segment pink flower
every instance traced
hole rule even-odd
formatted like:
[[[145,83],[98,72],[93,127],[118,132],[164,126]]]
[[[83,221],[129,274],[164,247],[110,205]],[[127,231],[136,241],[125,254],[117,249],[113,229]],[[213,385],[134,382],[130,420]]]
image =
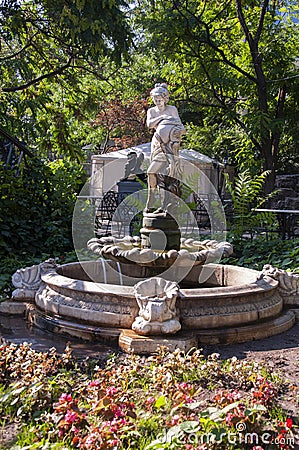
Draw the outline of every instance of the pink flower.
[[[184,399],[186,403],[191,403],[195,401],[189,396],[187,395],[184,395]]]
[[[100,385],[100,381],[98,380],[94,380],[92,381],[87,385],[90,387],[96,387]]]
[[[180,416],[176,414],[177,415],[174,415],[171,421],[171,426],[177,425],[179,421],[180,417]]]
[[[72,402],[73,399],[71,394],[64,394],[66,393],[62,394],[61,395],[59,398],[59,403]]]
[[[119,406],[112,412],[114,412],[114,416],[119,418],[119,417],[123,416],[123,412],[121,407]]]
[[[126,425],[127,423],[126,419],[124,418],[122,418],[117,422],[121,425]]]
[[[69,410],[67,410],[67,412],[64,417],[66,422],[70,424],[71,423],[77,422],[79,418],[78,414],[76,412]]]
[[[118,391],[118,389],[114,387],[110,387],[106,389],[106,394],[107,396],[111,396],[115,395]]]
[[[146,401],[146,402],[148,405],[152,405],[155,401],[155,398],[153,397],[148,397]]]

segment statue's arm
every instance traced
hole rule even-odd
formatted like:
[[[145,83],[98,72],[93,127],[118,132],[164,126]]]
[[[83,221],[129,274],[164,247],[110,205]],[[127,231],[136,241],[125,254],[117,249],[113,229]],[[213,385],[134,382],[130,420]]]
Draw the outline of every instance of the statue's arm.
[[[177,122],[181,122],[180,119],[177,108],[173,106],[168,105],[168,106],[165,112],[158,115],[157,114],[154,108],[150,108],[147,112],[147,124],[148,128],[152,128],[156,129],[158,125],[162,120],[166,120],[172,122],[172,121]]]
[[[151,129],[152,128],[156,128],[161,120],[162,120],[162,115],[156,116],[154,110],[154,108],[150,108],[147,112],[147,127]]]
[[[180,119],[179,116],[178,111],[176,107],[171,105],[168,105],[167,110],[168,115],[174,118],[179,119]]]

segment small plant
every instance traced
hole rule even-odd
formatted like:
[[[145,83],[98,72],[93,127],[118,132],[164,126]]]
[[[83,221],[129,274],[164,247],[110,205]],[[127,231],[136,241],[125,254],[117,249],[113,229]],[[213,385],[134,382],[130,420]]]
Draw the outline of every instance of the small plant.
[[[299,274],[299,239],[287,240],[282,240],[278,238],[266,240],[264,236],[258,236],[254,239],[245,239],[234,242],[234,256],[222,260],[225,264],[229,264],[247,267],[257,270],[261,270],[266,263],[284,270],[288,270]]]
[[[262,193],[263,186],[266,179],[270,172],[266,171],[259,175],[251,177],[249,170],[245,170],[238,175],[233,182],[228,179],[228,174],[224,174],[227,188],[232,200],[233,213],[230,225],[230,232],[234,239],[242,239],[243,235],[247,232],[251,233],[256,228],[263,226],[269,228],[275,223],[275,215],[269,212],[263,212],[255,213],[254,210],[262,206],[274,193],[265,196]]]

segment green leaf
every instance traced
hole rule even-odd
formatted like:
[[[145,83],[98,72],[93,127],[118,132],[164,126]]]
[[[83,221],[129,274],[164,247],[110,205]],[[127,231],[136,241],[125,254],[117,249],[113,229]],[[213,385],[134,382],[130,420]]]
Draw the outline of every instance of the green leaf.
[[[166,400],[165,396],[161,396],[155,401],[154,406],[159,409],[160,408],[166,405]]]

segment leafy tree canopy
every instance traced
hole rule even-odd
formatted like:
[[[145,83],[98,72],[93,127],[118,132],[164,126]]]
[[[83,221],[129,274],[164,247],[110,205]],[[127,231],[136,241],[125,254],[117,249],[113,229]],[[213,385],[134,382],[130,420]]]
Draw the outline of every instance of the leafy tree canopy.
[[[105,80],[107,75],[104,62],[106,57],[120,65],[122,58],[127,58],[131,40],[131,35],[126,15],[126,3],[122,0],[100,0],[95,2],[91,0],[44,0],[40,1],[32,0],[23,1],[13,0],[4,0],[0,6],[0,68],[1,86],[0,90],[1,102],[1,125],[23,140],[29,140],[33,129],[39,127],[37,116],[42,109],[47,114],[48,106],[54,96],[55,88],[67,92],[84,90],[79,87],[83,74],[91,74],[94,80],[98,79]],[[24,133],[27,128],[28,134]]]
[[[29,0],[21,3],[16,0],[6,0],[0,7],[2,87],[2,92],[13,92],[24,89],[42,80],[62,73],[69,68],[85,68],[88,61],[91,65],[91,60],[97,62],[99,57],[108,56],[119,62],[122,56],[127,54],[131,39],[129,30],[123,10],[125,3],[121,0],[98,1],[86,0],[45,0],[41,1]]]
[[[157,56],[167,61],[164,68],[164,78],[176,87],[176,95],[180,97],[188,116],[189,121],[202,125],[204,116],[210,122],[226,129],[237,126],[247,137],[252,153],[258,155],[264,169],[273,171],[268,188],[273,186],[275,171],[277,167],[279,148],[284,133],[289,133],[294,124],[294,110],[298,109],[298,98],[297,94],[299,79],[298,67],[295,63],[299,48],[299,29],[294,20],[298,15],[298,2],[280,1],[231,0],[211,2],[204,0],[191,0],[186,1],[168,0],[164,2],[156,2],[144,0],[140,2],[136,11],[145,30],[141,44],[146,48],[157,48]]]

